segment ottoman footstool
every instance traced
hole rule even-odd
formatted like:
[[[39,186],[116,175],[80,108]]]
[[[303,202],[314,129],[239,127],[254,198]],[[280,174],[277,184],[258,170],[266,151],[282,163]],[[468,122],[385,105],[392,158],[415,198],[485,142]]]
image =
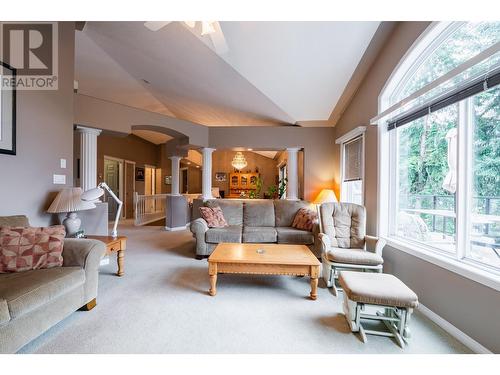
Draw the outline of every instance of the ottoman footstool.
[[[410,337],[409,323],[412,312],[418,305],[418,296],[400,280],[394,276],[389,274],[368,273],[351,271],[341,271],[339,277],[339,282],[344,291],[343,311],[352,332],[359,332],[363,342],[367,341],[366,334],[394,337],[400,346],[404,349],[405,343]],[[382,321],[389,331],[368,330],[363,327],[362,320],[375,320]],[[382,308],[373,314],[367,311],[366,307]]]

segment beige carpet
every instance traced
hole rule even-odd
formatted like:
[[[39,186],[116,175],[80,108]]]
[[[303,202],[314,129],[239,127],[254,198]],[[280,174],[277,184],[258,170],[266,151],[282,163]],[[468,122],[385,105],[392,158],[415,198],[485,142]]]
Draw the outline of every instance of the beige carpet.
[[[130,237],[125,259],[125,275],[120,278],[114,275],[116,265],[114,259],[101,269],[97,307],[89,312],[76,312],[22,349],[21,353],[357,353],[462,353],[470,351],[419,313],[415,313],[412,325],[413,339],[405,350],[400,349],[392,339],[368,335],[368,342],[364,345],[358,337],[350,332],[341,312],[341,298],[336,298],[320,283],[317,301],[308,300],[309,283],[307,278],[272,276],[221,275],[218,279],[218,295],[212,298],[207,293],[208,286],[207,261],[194,260],[194,242],[190,232],[166,232],[160,227],[149,226],[138,228],[124,225],[119,232]]]

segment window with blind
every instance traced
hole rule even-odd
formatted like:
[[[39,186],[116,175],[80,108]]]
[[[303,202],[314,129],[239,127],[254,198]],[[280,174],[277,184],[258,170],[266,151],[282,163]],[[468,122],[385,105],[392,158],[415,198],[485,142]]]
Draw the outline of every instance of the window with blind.
[[[343,165],[342,172],[341,201],[363,205],[363,185],[364,163],[364,134],[360,134],[351,139],[346,141],[341,144],[342,155],[341,155]]]
[[[433,253],[476,269],[481,272],[500,274],[500,22],[454,22],[437,24],[420,42],[414,49],[421,52],[417,55],[411,53],[392,76],[380,98],[381,105],[378,123],[380,127],[379,147],[380,151],[380,219],[381,235],[423,253]]]

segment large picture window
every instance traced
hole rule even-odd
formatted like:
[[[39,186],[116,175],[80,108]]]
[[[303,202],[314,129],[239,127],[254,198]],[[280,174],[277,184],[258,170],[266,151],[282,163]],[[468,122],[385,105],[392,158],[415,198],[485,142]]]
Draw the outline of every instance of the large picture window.
[[[419,251],[433,252],[452,261],[457,261],[485,272],[500,274],[500,84],[500,22],[482,22],[478,23],[437,23],[407,57],[392,77],[381,96],[380,113],[390,113],[378,121],[380,128],[380,207],[381,235]],[[455,69],[459,73],[440,83],[439,79]],[[466,65],[471,59],[477,63]]]

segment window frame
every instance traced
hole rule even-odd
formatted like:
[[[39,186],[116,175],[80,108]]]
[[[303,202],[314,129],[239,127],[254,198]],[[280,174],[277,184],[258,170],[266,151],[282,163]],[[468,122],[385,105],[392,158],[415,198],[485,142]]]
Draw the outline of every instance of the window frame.
[[[456,249],[455,253],[450,253],[426,244],[396,236],[396,214],[398,210],[398,172],[397,163],[399,159],[397,130],[388,131],[383,121],[378,122],[378,161],[379,165],[378,186],[379,197],[378,202],[378,216],[377,231],[379,236],[385,238],[389,246],[422,259],[500,291],[500,270],[475,260],[468,256],[470,249],[470,232],[471,228],[470,215],[464,214],[470,212],[471,206],[473,153],[472,146],[474,131],[473,107],[472,97],[459,102],[459,113],[457,127],[458,166],[457,171],[457,187],[455,203],[456,207]],[[460,26],[464,23],[434,22],[420,36],[404,56],[389,78],[379,97],[379,114],[389,107],[406,83],[410,79],[429,55]]]
[[[359,126],[350,131],[344,135],[336,139],[335,143],[340,145],[340,201],[343,202],[345,201],[345,195],[343,185],[344,185],[345,163],[345,146],[349,143],[361,137],[362,156],[361,157],[361,179],[362,189],[361,205],[364,205],[365,199],[365,134],[368,126]]]

